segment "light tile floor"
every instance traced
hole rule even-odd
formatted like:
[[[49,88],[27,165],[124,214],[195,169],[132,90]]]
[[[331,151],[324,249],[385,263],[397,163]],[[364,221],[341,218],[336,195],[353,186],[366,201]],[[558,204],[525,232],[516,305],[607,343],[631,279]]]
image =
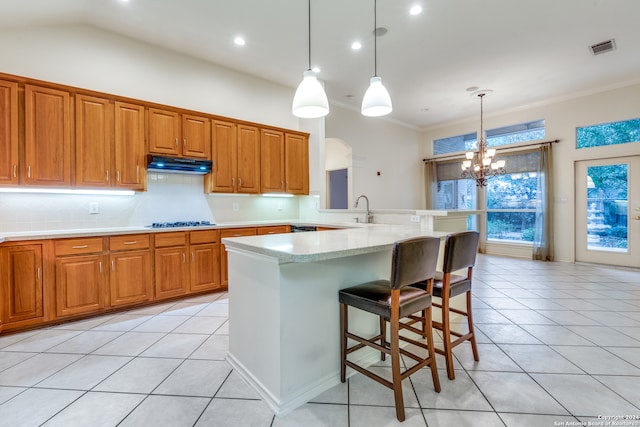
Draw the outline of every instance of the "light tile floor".
[[[276,417],[224,360],[228,345],[227,294],[221,293],[66,324],[55,327],[0,337],[0,426],[263,426],[328,427],[389,426],[397,424],[391,391],[358,374],[285,417]],[[407,419],[403,426],[524,426],[597,425],[603,416],[636,416],[627,425],[640,427],[640,271],[601,266],[538,262],[480,255],[474,273],[474,310],[481,362],[473,362],[469,344],[455,349],[456,380],[447,380],[442,357],[437,357],[443,392],[435,394],[429,371],[423,369],[404,382]],[[382,363],[375,369],[388,373],[389,367]]]

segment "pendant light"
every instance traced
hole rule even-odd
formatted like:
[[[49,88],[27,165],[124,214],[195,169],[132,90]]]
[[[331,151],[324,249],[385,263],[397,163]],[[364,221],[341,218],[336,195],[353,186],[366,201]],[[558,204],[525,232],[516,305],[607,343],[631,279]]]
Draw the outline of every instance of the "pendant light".
[[[494,160],[496,153],[496,149],[492,148],[488,148],[488,145],[484,136],[483,119],[483,97],[491,91],[487,90],[477,91],[477,95],[480,99],[480,135],[478,145],[478,152],[466,152],[466,159],[462,163],[462,178],[467,179],[475,179],[477,187],[486,187],[488,179],[495,176],[506,174],[505,164],[505,160]]]
[[[377,0],[374,0],[374,75],[370,80],[370,85],[365,94],[362,102],[361,113],[366,116],[377,117],[389,114],[392,110],[392,105],[390,95],[382,83],[382,79],[377,74]]]
[[[296,117],[305,118],[317,118],[325,116],[329,113],[329,107],[328,100],[323,87],[317,79],[316,73],[311,68],[311,0],[308,0],[308,68],[303,74],[303,80],[299,85],[294,96],[292,106],[292,112]]]

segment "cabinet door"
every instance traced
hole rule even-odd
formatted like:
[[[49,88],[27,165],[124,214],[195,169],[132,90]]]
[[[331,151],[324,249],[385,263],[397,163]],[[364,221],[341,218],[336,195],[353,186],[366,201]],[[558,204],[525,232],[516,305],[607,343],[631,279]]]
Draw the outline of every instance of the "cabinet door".
[[[19,181],[18,176],[18,84],[13,82],[0,81],[0,184],[18,184]]]
[[[237,130],[237,177],[238,181],[237,190],[238,193],[260,193],[260,135],[258,127],[243,125],[238,125]]]
[[[76,151],[75,182],[77,186],[110,187],[112,177],[110,172],[111,166],[113,139],[113,105],[106,99],[92,97],[84,95],[76,95],[75,123]]]
[[[3,323],[8,323],[40,318],[43,316],[42,244],[11,246],[1,249],[2,259],[2,285]]]
[[[211,181],[211,185],[207,187],[213,192],[218,192],[231,193],[235,192],[235,178],[237,174],[236,141],[236,124],[229,122],[214,120],[212,124],[212,150],[213,170],[210,177]]]
[[[56,299],[56,315],[60,317],[100,311],[106,307],[106,287],[104,259],[104,254],[90,255],[56,258],[56,283],[55,287]]]
[[[160,299],[178,296],[186,293],[188,286],[188,282],[189,274],[185,247],[171,247],[155,249],[155,298]]]
[[[305,136],[294,134],[285,134],[285,191],[292,194],[308,195],[309,191],[309,171],[308,148],[308,140]]]
[[[189,157],[205,158],[208,159],[211,157],[211,124],[209,119],[203,117],[188,115],[182,115],[182,155]]]
[[[284,171],[284,132],[262,129],[260,141],[261,153],[260,160],[261,180],[260,184],[262,193],[269,192],[284,192],[285,188],[284,183],[285,178]]]
[[[110,284],[110,302],[111,306],[119,306],[148,301],[152,300],[153,293],[151,275],[151,254],[149,250],[143,251],[128,251],[117,253],[112,253],[110,257],[111,269],[109,282]]]
[[[149,107],[148,116],[149,153],[160,154],[181,155],[180,127],[180,115],[175,112],[157,109]]]
[[[215,289],[220,287],[220,244],[200,244],[190,246],[191,257],[190,270],[190,291],[195,292]]]
[[[26,183],[35,185],[48,186],[69,186],[71,182],[70,103],[70,96],[68,92],[35,86],[25,85],[25,162],[27,169]]]
[[[145,133],[144,120],[144,107],[138,105],[115,102],[115,152],[116,186],[136,190],[145,190],[145,146],[144,137]]]
[[[231,237],[249,236],[258,234],[256,228],[240,228],[238,229],[227,229],[221,230],[220,234],[220,238]],[[228,287],[228,277],[227,254],[225,246],[222,243],[220,251],[220,265],[221,285],[224,287]]]

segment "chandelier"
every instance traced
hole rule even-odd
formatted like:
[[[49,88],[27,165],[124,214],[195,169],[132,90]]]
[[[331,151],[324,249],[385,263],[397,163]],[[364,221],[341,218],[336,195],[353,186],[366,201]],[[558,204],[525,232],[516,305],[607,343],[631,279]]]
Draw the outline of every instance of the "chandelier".
[[[500,160],[494,161],[494,157],[496,153],[496,149],[491,148],[487,148],[487,144],[484,137],[483,122],[483,98],[486,94],[485,90],[477,93],[477,95],[480,99],[480,135],[478,145],[478,151],[474,152],[471,151],[466,153],[466,160],[462,162],[462,178],[467,179],[475,179],[477,187],[485,187],[487,183],[488,178],[506,173],[505,166],[505,160]]]

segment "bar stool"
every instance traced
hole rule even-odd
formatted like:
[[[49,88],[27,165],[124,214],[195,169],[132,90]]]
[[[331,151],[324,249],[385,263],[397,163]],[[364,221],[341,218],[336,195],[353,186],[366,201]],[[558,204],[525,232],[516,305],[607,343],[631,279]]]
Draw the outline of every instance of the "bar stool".
[[[474,360],[479,362],[479,357],[475,338],[472,315],[471,287],[472,283],[472,271],[475,263],[479,239],[479,233],[474,231],[467,231],[452,234],[446,237],[444,251],[444,255],[442,271],[442,280],[439,273],[434,283],[432,296],[441,298],[441,304],[433,302],[433,306],[441,308],[442,315],[441,322],[433,321],[433,327],[441,331],[443,335],[443,348],[435,348],[436,352],[445,356],[448,379],[455,380],[452,351],[454,347],[468,340],[471,344]],[[467,317],[468,333],[463,333],[451,330],[450,312]],[[461,294],[466,294],[466,311],[450,307],[450,299]],[[457,275],[452,273],[466,268],[466,275]]]
[[[422,237],[399,241],[393,244],[390,280],[376,280],[345,289],[339,290],[341,339],[341,382],[346,382],[346,367],[348,366],[393,390],[398,421],[404,421],[405,415],[401,381],[425,366],[430,366],[436,393],[441,391],[436,364],[431,319],[431,296],[429,292],[435,275],[440,239],[428,237]],[[355,363],[347,360],[347,355],[366,346],[371,347],[381,352],[382,361],[388,353],[391,358],[392,382]],[[380,334],[371,338],[363,338],[348,331],[348,305],[379,316],[380,320]],[[422,330],[401,323],[400,319],[421,311]],[[400,347],[400,340],[428,350],[428,356],[425,358]],[[401,372],[400,367],[400,353],[417,361],[415,365]],[[400,335],[400,329],[408,329],[426,339],[426,345],[422,342]],[[419,289],[410,285],[422,281],[427,282],[427,290]],[[390,322],[390,341],[386,339],[386,321]],[[356,340],[358,344],[348,347],[348,339]]]

